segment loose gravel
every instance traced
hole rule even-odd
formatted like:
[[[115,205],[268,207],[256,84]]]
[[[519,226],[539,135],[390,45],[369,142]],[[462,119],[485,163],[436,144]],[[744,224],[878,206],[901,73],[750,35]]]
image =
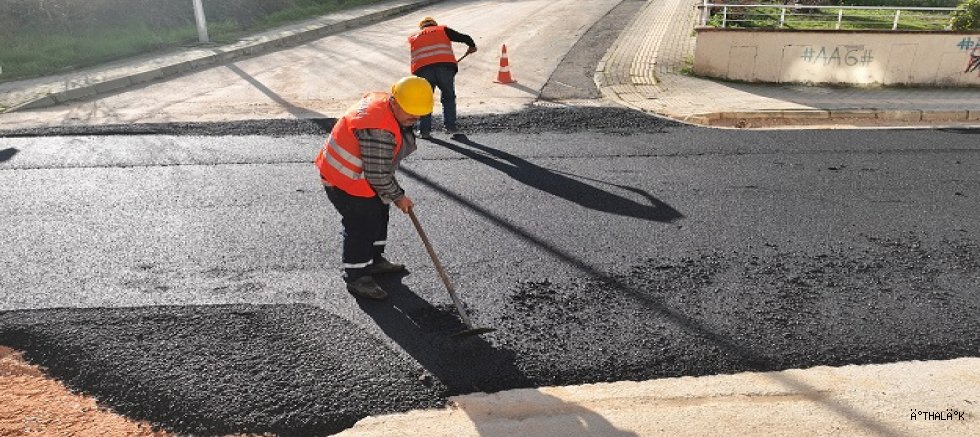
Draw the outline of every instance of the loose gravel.
[[[459,123],[465,133],[513,132],[517,133],[564,132],[592,132],[623,135],[662,132],[664,128],[679,126],[677,122],[623,108],[607,107],[584,107],[568,106],[555,108],[542,106],[531,106],[515,113],[460,116]],[[77,126],[69,126],[8,130],[0,130],[0,137],[74,136],[91,135],[187,135],[210,136],[259,135],[278,137],[298,135],[327,135],[337,119],[329,118],[309,119],[268,119],[225,122],[187,122]],[[436,116],[434,125],[441,126],[440,117]]]

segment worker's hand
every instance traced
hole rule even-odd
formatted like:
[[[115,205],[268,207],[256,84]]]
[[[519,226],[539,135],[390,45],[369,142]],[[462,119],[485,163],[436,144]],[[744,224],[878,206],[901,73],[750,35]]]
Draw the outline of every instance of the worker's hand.
[[[406,195],[394,201],[395,205],[404,213],[408,214],[407,213],[413,208],[414,204],[410,198]]]
[[[475,46],[471,46],[473,47],[469,47],[466,53],[467,54],[475,53],[477,51],[477,47]]]

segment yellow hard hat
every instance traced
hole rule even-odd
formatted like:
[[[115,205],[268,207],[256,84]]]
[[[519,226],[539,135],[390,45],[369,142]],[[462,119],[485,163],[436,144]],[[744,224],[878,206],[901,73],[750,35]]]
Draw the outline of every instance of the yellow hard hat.
[[[433,26],[437,25],[437,23],[434,19],[433,17],[428,16],[424,18],[419,22],[419,28],[421,28],[429,26]]]
[[[393,84],[391,89],[391,93],[397,103],[406,113],[416,116],[423,116],[431,114],[433,107],[433,91],[431,86],[428,81],[423,78],[416,76],[408,76],[402,78]]]

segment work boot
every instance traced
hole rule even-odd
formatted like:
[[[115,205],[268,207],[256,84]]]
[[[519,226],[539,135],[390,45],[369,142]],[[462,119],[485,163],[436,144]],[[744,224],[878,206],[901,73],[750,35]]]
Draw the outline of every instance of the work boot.
[[[453,135],[459,134],[460,130],[455,126],[446,126],[444,130],[446,134]]]
[[[379,286],[371,276],[362,276],[347,284],[347,290],[352,294],[358,297],[360,297],[377,300],[385,299],[387,297],[387,293]]]
[[[426,132],[420,131],[418,131],[416,136],[421,139],[425,139],[428,140],[432,139],[432,137],[431,132],[425,131]]]
[[[406,271],[405,265],[400,263],[394,263],[382,257],[380,259],[375,261],[370,265],[364,268],[368,275],[400,273]]]

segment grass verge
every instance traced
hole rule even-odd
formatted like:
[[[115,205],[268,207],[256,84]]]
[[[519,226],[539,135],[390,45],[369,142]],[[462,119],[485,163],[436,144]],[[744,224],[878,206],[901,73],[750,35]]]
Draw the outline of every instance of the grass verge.
[[[59,34],[40,29],[19,33],[4,40],[0,48],[0,82],[4,82],[64,73],[74,70],[139,55],[168,50],[197,43],[198,36],[196,27],[192,25],[178,28],[154,29],[142,23],[132,23],[129,25],[92,29],[82,34]],[[245,27],[233,21],[216,22],[208,21],[209,39],[215,43],[229,43],[246,35],[342,10],[378,2],[380,0],[347,0],[338,4],[333,3],[297,6],[268,15],[253,25]]]

